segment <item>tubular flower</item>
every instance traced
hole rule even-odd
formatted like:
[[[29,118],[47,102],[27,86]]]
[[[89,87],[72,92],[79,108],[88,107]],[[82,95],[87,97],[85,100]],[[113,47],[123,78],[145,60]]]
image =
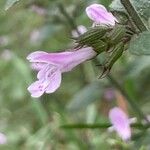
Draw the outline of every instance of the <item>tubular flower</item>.
[[[30,85],[28,88],[28,90],[31,94],[32,97],[39,97],[45,93],[52,93],[56,91],[59,87],[61,83],[62,73],[65,72],[71,71],[72,69],[81,63],[94,57],[95,55],[96,57],[96,52],[90,47],[85,47],[87,48],[82,48],[78,50],[62,52],[58,53],[48,53],[41,51],[37,51],[30,54],[27,58],[32,64],[32,68],[38,71],[37,78],[38,80]]]
[[[111,109],[109,113],[109,118],[112,124],[114,129],[123,140],[126,141],[130,139],[131,137],[131,133],[130,122],[131,122],[128,118],[128,116],[118,107],[114,107],[116,108]]]
[[[107,10],[103,5],[97,4],[93,4],[89,6],[86,8],[86,13],[89,18],[94,22],[94,25],[100,25],[98,24],[106,25],[115,26],[115,22],[118,22],[118,20],[114,17],[112,13],[107,11]]]

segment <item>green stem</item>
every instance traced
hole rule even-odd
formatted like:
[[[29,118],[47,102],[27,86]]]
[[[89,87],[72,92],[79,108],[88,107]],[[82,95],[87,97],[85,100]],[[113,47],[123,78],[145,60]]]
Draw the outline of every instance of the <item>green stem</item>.
[[[99,128],[103,129],[108,128],[112,126],[110,123],[104,123],[98,124],[99,123],[95,124],[68,124],[60,126],[61,128],[70,129],[77,129],[75,128],[82,129],[95,129]],[[133,123],[135,124],[131,124],[131,128],[132,127],[140,129],[145,129],[150,128],[150,124],[142,125],[144,124],[138,123]]]
[[[77,30],[77,26],[75,22],[72,17],[68,14],[62,4],[60,4],[62,3],[58,4],[58,7],[60,11],[64,16],[66,19],[72,30],[76,30],[79,35],[80,35],[79,31]]]
[[[126,99],[130,105],[134,110],[139,118],[142,120],[143,119],[148,123],[150,122],[148,120],[143,113],[139,108],[137,104],[136,102],[135,104],[135,102],[128,94],[122,86],[109,74],[110,75],[107,75],[108,80],[117,88]]]
[[[130,15],[132,19],[135,24],[141,32],[144,31],[148,30],[146,26],[139,15],[134,7],[131,3],[130,0],[121,0],[122,5],[124,6],[127,11],[129,15],[129,17]]]

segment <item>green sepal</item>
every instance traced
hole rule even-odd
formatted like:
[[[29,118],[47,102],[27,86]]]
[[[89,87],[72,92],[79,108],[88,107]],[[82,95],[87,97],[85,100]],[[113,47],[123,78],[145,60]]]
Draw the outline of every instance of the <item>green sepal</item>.
[[[111,68],[116,61],[120,58],[124,50],[124,44],[125,43],[121,42],[115,46],[112,53],[107,62],[105,66],[108,68]]]
[[[112,29],[114,30],[112,30],[108,33],[107,34],[105,37],[105,39],[107,42],[108,40],[110,44],[113,45],[119,43],[125,35],[126,34],[126,30],[125,26],[121,25],[117,25]]]
[[[79,46],[89,45],[90,44],[97,40],[102,38],[106,33],[106,32],[111,30],[111,28],[99,26],[92,28],[83,34],[78,37],[79,38],[73,38],[76,40],[76,44],[77,42]]]
[[[112,51],[112,54],[110,56],[107,60],[103,67],[103,71],[99,78],[102,78],[106,76],[110,71],[115,62],[121,57],[124,50],[124,44],[125,43],[121,42],[120,43],[116,45]]]
[[[108,45],[108,44],[99,39],[97,40],[93,43],[91,45],[87,45],[90,46],[94,49],[93,50],[99,54],[105,51],[107,51]]]

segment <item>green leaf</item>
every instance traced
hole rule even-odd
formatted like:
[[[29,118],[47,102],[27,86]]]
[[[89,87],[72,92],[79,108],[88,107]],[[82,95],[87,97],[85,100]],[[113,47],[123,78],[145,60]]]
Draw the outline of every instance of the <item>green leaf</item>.
[[[99,83],[94,82],[90,84],[84,88],[76,94],[74,96],[71,101],[68,105],[69,106],[67,106],[69,110],[74,111],[80,110],[80,109],[84,108],[93,102],[97,100],[101,100],[100,99],[102,95],[103,91],[102,85],[101,87],[100,83]]]
[[[148,0],[130,0],[133,5],[141,16],[145,18],[147,21],[148,19],[149,17],[150,19],[150,11],[149,7],[150,9],[150,4]],[[120,1],[121,0],[115,0],[111,3],[110,8],[117,11],[125,11],[124,7],[123,6]]]
[[[7,0],[5,6],[5,10],[7,10],[11,7],[20,0]]]
[[[150,31],[146,31],[144,32],[138,35],[140,36],[136,37],[133,37],[133,38],[130,43],[129,47],[129,51],[134,54],[139,55],[150,55]]]

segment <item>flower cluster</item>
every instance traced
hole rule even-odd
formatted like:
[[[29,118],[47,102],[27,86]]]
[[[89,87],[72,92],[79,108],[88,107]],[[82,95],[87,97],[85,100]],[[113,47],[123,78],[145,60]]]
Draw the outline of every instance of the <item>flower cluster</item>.
[[[27,58],[32,64],[32,68],[38,71],[37,78],[38,80],[30,85],[28,88],[28,90],[31,94],[32,97],[39,97],[45,93],[52,93],[56,91],[59,87],[61,83],[62,75],[62,73],[70,71],[75,67],[80,64],[96,56],[97,54],[92,47],[88,46],[84,46],[84,47],[76,49],[72,49],[69,51],[62,52],[56,53],[49,53],[42,51],[37,51],[30,54]],[[105,25],[109,25],[114,26],[117,20],[111,13],[107,11],[105,7],[99,4],[93,4],[86,8],[86,12],[90,19],[92,19],[95,24]],[[81,25],[78,29],[81,34],[85,33],[86,32],[86,28],[85,27]],[[72,33],[74,38],[79,36],[77,32],[73,31]]]

